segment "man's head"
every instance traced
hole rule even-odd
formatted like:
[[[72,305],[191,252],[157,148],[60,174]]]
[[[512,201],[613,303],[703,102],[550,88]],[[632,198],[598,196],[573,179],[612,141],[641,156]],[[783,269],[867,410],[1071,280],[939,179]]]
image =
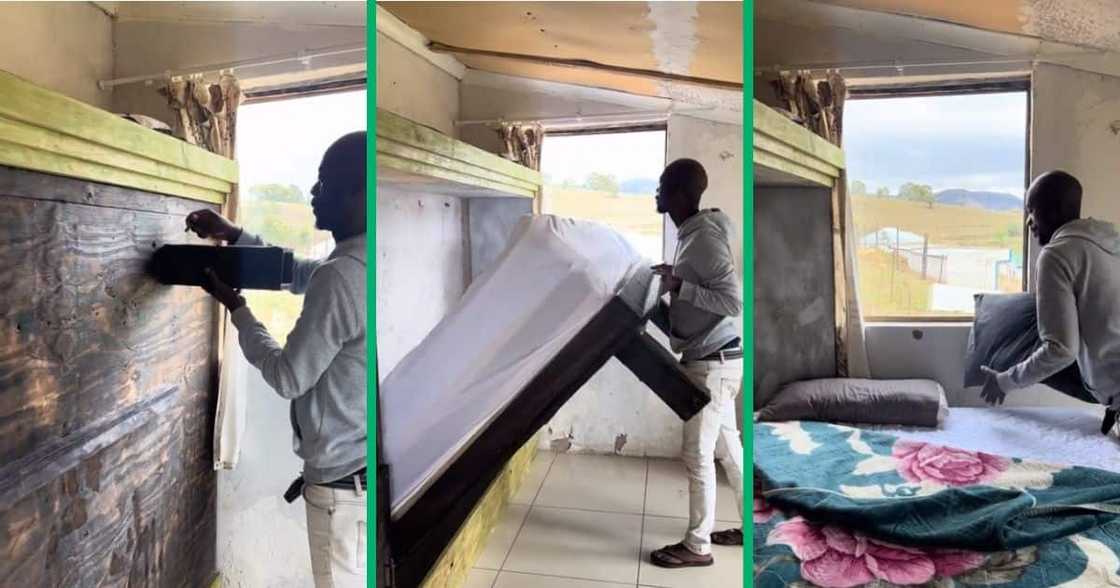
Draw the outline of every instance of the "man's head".
[[[333,232],[337,241],[364,233],[366,229],[366,131],[348,133],[333,143],[324,154],[318,173],[318,181],[312,189],[311,203],[316,219],[316,228]]]
[[[697,160],[682,158],[674,161],[668,165],[660,176],[656,197],[657,211],[662,214],[667,213],[678,224],[698,212],[702,194],[707,189],[707,172]]]
[[[1043,246],[1048,244],[1057,230],[1066,223],[1080,218],[1080,210],[1082,194],[1082,187],[1076,178],[1064,171],[1051,171],[1043,174],[1034,180],[1028,189],[1026,202],[1027,222],[1029,229]]]

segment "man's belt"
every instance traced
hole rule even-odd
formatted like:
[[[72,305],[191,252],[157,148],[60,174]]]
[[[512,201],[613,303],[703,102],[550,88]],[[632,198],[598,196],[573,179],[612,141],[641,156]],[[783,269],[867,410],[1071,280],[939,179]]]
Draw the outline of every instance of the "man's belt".
[[[741,340],[737,337],[716,351],[695,361],[725,361],[739,359],[743,358],[743,352],[741,346]]]
[[[366,477],[366,467],[349,475],[330,482],[315,484],[321,486],[336,489],[345,489],[356,490],[359,482],[363,492],[367,488]],[[288,503],[292,503],[302,495],[303,487],[307,484],[302,475],[295,479],[284,494],[284,498]],[[357,476],[358,482],[354,481]]]

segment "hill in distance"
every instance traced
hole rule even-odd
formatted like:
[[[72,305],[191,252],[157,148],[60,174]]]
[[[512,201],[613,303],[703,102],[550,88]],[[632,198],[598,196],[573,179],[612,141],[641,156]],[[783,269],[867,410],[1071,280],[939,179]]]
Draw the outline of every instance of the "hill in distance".
[[[936,193],[935,197],[938,204],[966,206],[995,211],[1022,210],[1024,204],[1022,199],[1014,195],[1006,193],[982,191],[973,191],[961,189],[949,189]]]

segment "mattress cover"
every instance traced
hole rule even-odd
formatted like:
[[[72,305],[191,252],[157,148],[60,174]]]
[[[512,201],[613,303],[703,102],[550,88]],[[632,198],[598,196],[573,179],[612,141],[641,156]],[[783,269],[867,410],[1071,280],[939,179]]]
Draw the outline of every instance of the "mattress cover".
[[[548,215],[525,216],[514,230],[510,244],[490,269],[476,278],[458,303],[385,379],[379,390],[382,430],[381,442],[384,458],[390,467],[390,497],[392,517],[399,517],[422,492],[549,361],[635,276],[647,272],[649,265],[621,235],[603,224]]]
[[[1104,408],[1080,407],[952,408],[942,427],[936,430],[895,426],[864,425],[859,428],[884,432],[903,438],[1006,456],[1016,457],[1049,463],[1076,465],[1120,472],[1120,439],[1116,435],[1104,436],[1099,432]]]

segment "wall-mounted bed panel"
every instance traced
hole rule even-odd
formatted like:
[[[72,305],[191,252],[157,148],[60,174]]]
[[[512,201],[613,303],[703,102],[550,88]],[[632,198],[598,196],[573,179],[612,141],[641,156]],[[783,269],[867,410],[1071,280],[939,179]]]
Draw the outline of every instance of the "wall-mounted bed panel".
[[[755,259],[754,263],[755,345],[754,405],[756,410],[767,403],[782,385],[796,380],[832,376],[836,374],[834,293],[830,190],[818,188],[778,187],[755,187]]]
[[[47,586],[157,585],[196,586],[209,582],[215,571],[215,480],[210,453],[217,380],[214,347],[217,307],[202,289],[160,286],[145,270],[152,251],[163,242],[184,240],[183,218],[190,211],[215,205],[0,166],[0,585]]]

